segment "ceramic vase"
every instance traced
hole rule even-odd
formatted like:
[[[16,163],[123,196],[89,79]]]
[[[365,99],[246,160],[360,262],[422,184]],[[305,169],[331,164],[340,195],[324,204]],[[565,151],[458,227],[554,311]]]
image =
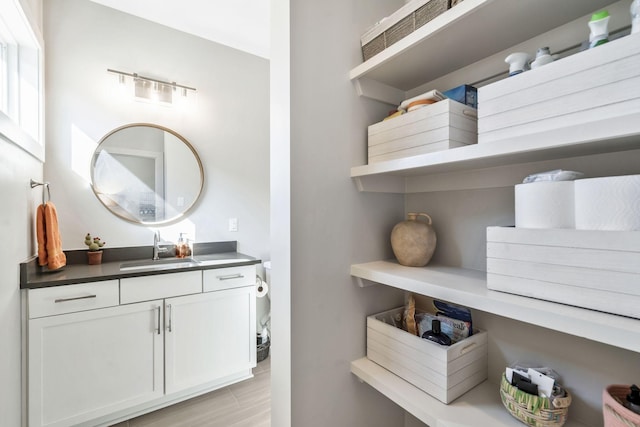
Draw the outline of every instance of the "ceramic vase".
[[[101,264],[102,260],[102,255],[103,251],[101,250],[99,251],[89,251],[87,252],[88,262],[89,265],[96,265]]]
[[[405,266],[420,267],[427,265],[431,259],[435,250],[437,240],[431,217],[425,213],[408,213],[408,219],[395,225],[391,233],[391,243],[394,254],[400,264]]]

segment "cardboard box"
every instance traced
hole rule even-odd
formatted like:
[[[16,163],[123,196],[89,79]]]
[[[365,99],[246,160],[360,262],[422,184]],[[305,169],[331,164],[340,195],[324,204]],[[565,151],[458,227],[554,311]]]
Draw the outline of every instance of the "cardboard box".
[[[559,229],[529,229],[509,227],[487,227],[487,285],[489,289],[606,312],[640,319],[640,243],[640,231],[602,231]]]
[[[446,99],[399,116],[368,126],[368,162],[372,163],[406,157],[473,144],[477,142],[477,111],[469,106]]]
[[[472,336],[450,346],[443,346],[411,334],[401,329],[380,320],[401,314],[405,308],[401,307],[367,317],[367,357],[371,360],[385,368],[444,403],[449,403],[482,382],[487,378],[488,359],[487,350],[487,333],[476,330]]]
[[[443,92],[444,96],[455,101],[469,106],[477,110],[477,88],[469,85],[462,85]]]
[[[640,132],[640,69],[637,65],[640,60],[640,34],[632,34],[586,51],[581,52],[534,69],[479,88],[478,93],[479,104],[478,115],[478,142],[482,144],[507,140],[515,144],[543,140],[557,144],[620,137]]]

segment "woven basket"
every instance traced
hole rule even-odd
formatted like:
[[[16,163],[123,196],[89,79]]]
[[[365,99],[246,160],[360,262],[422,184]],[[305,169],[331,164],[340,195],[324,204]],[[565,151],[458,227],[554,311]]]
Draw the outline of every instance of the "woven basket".
[[[626,385],[609,385],[603,392],[603,414],[605,427],[640,427],[640,415],[624,407],[622,403],[630,391],[630,386]]]
[[[509,384],[503,372],[500,389],[501,400],[506,409],[516,418],[529,426],[536,427],[545,427],[562,426],[567,421],[568,409],[571,402],[571,395],[567,390],[567,396],[563,398],[556,398],[552,401],[548,398],[543,398],[526,393]]]
[[[264,360],[268,357],[269,353],[270,345],[270,340],[268,340],[264,343],[260,344],[257,345],[257,351],[256,355],[258,363]]]
[[[368,41],[362,43],[362,47],[363,57],[365,61],[402,39],[450,8],[450,0],[428,0],[425,4],[410,12],[384,31],[373,29],[366,33],[370,35],[366,37]],[[375,35],[377,31],[381,31],[379,35]],[[401,12],[397,10],[396,14]],[[371,38],[372,34],[376,36]]]

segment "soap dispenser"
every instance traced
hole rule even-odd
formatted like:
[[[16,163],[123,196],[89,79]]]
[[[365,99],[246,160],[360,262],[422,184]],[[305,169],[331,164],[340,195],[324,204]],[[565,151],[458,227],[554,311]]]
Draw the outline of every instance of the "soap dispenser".
[[[187,255],[188,249],[188,245],[183,237],[184,233],[180,233],[178,241],[176,245],[176,257],[179,258],[185,258],[188,254]]]

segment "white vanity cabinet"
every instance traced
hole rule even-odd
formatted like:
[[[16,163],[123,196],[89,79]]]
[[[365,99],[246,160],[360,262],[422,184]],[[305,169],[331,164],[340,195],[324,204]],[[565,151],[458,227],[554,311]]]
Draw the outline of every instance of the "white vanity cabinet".
[[[256,366],[255,265],[206,270],[199,270],[125,278],[28,290],[26,295],[27,321],[27,422],[28,427],[106,426],[251,377],[251,369]],[[203,293],[203,275],[206,283],[219,276],[230,277]]]
[[[256,367],[255,286],[246,286],[237,288],[167,299],[165,305],[166,314],[165,333],[165,352],[166,358],[165,381],[167,394],[190,388],[199,384],[225,378],[228,374]]]
[[[146,302],[44,317],[29,320],[28,359],[28,414],[29,426],[70,426],[161,397],[163,393],[163,340],[161,332],[162,312],[162,301]]]

